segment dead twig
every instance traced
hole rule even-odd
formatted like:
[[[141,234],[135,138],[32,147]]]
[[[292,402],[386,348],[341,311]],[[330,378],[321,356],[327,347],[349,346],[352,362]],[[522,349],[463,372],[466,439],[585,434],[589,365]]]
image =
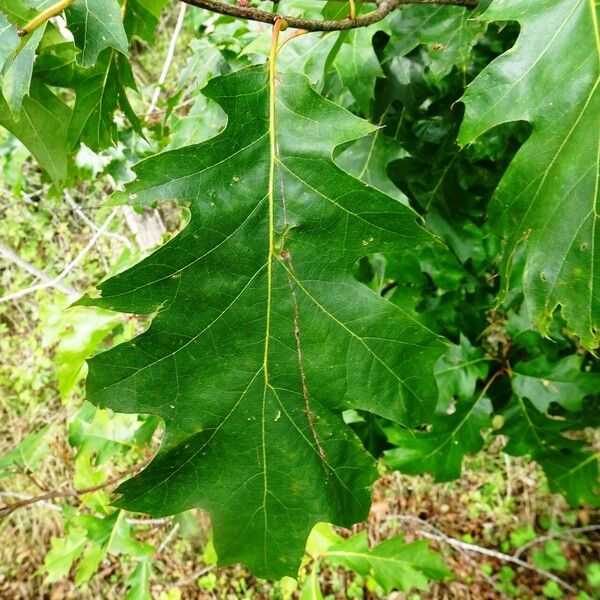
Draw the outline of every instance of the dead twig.
[[[572,536],[583,533],[588,533],[596,531],[600,531],[600,524],[598,525],[592,525],[566,529],[559,532],[552,532],[538,537],[520,546],[512,555],[516,558],[520,557],[525,551],[534,546],[554,539],[565,539],[574,542],[580,541]]]
[[[98,229],[87,244],[67,266],[55,277],[51,279],[47,278],[42,282],[10,294],[0,297],[0,303],[18,299],[34,292],[52,287],[57,287],[60,283],[85,257],[94,247],[101,236],[105,233],[116,214],[116,209],[113,209],[106,220]],[[77,292],[74,297],[77,297]]]
[[[55,489],[36,496],[25,497],[17,501],[0,507],[0,518],[5,517],[20,508],[34,504],[47,501],[58,498],[78,497],[90,493],[106,488],[141,470],[150,462],[151,457],[115,477],[111,478],[104,482],[93,486],[79,489]]]
[[[578,590],[567,582],[553,573],[524,561],[516,556],[510,555],[474,544],[468,543],[449,536],[426,521],[412,515],[395,515],[388,517],[388,520],[395,520],[415,523],[420,535],[425,538],[445,543],[447,545],[460,551],[475,553],[491,557],[505,563],[510,563],[516,565],[533,572],[545,578],[553,581],[569,592],[574,593]]]

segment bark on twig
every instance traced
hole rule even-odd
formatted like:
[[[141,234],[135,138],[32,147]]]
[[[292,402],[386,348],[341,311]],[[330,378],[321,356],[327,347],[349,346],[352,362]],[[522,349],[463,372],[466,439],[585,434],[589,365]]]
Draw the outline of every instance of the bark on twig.
[[[217,13],[249,20],[273,24],[279,19],[284,20],[289,27],[311,31],[338,31],[366,27],[382,20],[400,5],[415,4],[422,4],[460,6],[472,9],[478,5],[472,0],[383,0],[377,3],[377,8],[369,13],[354,19],[350,18],[335,20],[323,20],[294,17],[265,11],[251,7],[231,4],[218,0],[181,0],[185,3]]]

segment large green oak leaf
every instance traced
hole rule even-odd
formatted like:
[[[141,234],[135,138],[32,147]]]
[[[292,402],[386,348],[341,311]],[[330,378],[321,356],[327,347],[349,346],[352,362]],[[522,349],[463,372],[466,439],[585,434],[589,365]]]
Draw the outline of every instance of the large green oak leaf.
[[[466,108],[465,118],[459,137],[460,143],[469,143],[491,127],[511,121],[524,120],[532,125],[531,135],[517,154],[503,177],[491,205],[490,218],[500,233],[507,238],[502,270],[506,287],[516,247],[524,245],[526,260],[523,278],[525,297],[538,326],[546,333],[553,312],[559,305],[570,329],[579,336],[584,347],[595,348],[600,342],[600,279],[599,170],[600,96],[598,92],[600,40],[597,8],[594,0],[496,0],[484,14],[484,19],[501,21],[516,20],[521,24],[521,33],[514,47],[491,63],[471,84],[463,98]]]
[[[334,147],[373,132],[374,127],[316,94],[302,75],[278,75],[271,94],[267,67],[256,66],[211,80],[203,92],[221,105],[230,118],[226,130],[209,141],[159,154],[135,166],[137,178],[119,198],[147,205],[172,198],[187,203],[192,217],[182,232],[138,265],[106,281],[79,302],[125,312],[155,315],[147,332],[90,360],[87,390],[90,402],[116,411],[150,413],[163,418],[166,427],[162,447],[150,465],[139,475],[120,486],[118,506],[155,515],[173,514],[197,506],[209,511],[212,519],[215,545],[221,563],[243,562],[259,576],[274,578],[296,574],[308,534],[315,522],[326,521],[348,526],[368,516],[371,484],[377,476],[373,461],[341,417],[345,409],[362,409],[411,426],[427,421],[435,406],[436,390],[432,366],[445,347],[437,337],[396,306],[353,278],[353,264],[364,255],[413,248],[432,240],[411,209],[343,171],[332,160]]]

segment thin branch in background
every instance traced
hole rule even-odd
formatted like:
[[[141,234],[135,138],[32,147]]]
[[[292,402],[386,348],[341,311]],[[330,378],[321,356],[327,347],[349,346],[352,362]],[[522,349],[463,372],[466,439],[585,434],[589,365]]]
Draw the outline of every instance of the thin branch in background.
[[[446,535],[440,530],[428,522],[412,515],[394,515],[387,518],[390,520],[395,520],[415,523],[422,537],[436,541],[442,542],[460,551],[471,552],[491,557],[505,563],[510,563],[521,567],[536,573],[545,578],[553,581],[571,593],[575,593],[577,590],[567,582],[553,573],[541,568],[535,566],[515,556],[493,550],[474,544],[468,543]]]
[[[131,525],[146,526],[162,526],[167,524],[171,522],[171,517],[164,517],[162,518],[130,518],[126,519],[127,523]]]
[[[38,207],[41,200],[50,189],[52,187],[51,184],[47,184],[36,190],[28,193],[22,190],[20,193],[21,198],[28,204],[36,208]],[[8,194],[12,197],[12,194],[6,190],[2,191]]]
[[[35,496],[31,496],[0,507],[0,517],[5,517],[20,508],[34,504],[58,498],[64,498],[77,497],[107,488],[123,479],[140,471],[150,462],[151,457],[134,466],[115,477],[111,478],[104,482],[93,486],[79,489],[60,489],[65,487],[65,483],[57,489]]]
[[[400,5],[413,4],[447,5],[460,6],[471,9],[476,8],[477,3],[472,0],[384,0],[376,2],[377,6],[375,10],[354,19],[350,18],[335,20],[328,20],[308,19],[283,15],[237,4],[229,4],[220,0],[181,0],[185,3],[217,13],[254,21],[273,24],[278,20],[284,20],[289,27],[311,31],[338,31],[365,27],[382,20]]]
[[[36,278],[40,280],[49,287],[53,287],[69,297],[73,299],[79,297],[79,292],[75,289],[65,285],[57,281],[22,258],[18,254],[8,247],[1,243],[0,244],[0,254],[6,259]]]
[[[191,97],[186,99],[180,103],[176,105],[171,109],[173,113],[192,104],[196,101],[196,97]],[[163,114],[167,112],[168,107],[162,108],[154,107],[152,112],[147,111],[137,115],[140,117],[147,117],[153,114],[155,115],[159,114]]]
[[[156,552],[156,555],[160,555],[172,540],[175,536],[180,526],[179,522],[175,524],[172,528],[168,533],[160,544]]]
[[[64,197],[67,203],[81,219],[85,223],[94,231],[99,231],[99,226],[86,215],[82,208],[78,205],[69,192],[65,189],[64,193]],[[116,232],[104,231],[103,236],[108,238],[112,238],[118,240],[130,250],[133,251],[134,249],[133,245],[129,239],[125,236]]]
[[[18,473],[24,476],[30,480],[37,488],[44,492],[48,492],[49,488],[36,478],[34,474],[27,468],[19,464],[15,464]]]
[[[434,540],[442,541],[452,547],[459,548],[468,552],[472,552],[485,555],[499,560],[503,562],[511,563],[536,573],[545,578],[553,581],[571,593],[575,593],[577,589],[553,573],[535,566],[525,561],[510,555],[506,554],[473,544],[467,543],[445,535],[446,534],[439,535],[423,531],[422,532],[423,537]]]
[[[179,579],[171,585],[176,588],[195,584],[198,578],[206,574],[214,569],[214,565],[207,565],[194,573],[192,576],[185,578]]]
[[[152,115],[155,111],[162,88],[166,80],[171,64],[173,60],[177,42],[184,23],[187,5],[185,4],[181,4],[180,9],[174,30],[169,45],[164,64],[152,96],[151,102],[147,111],[147,115]]]
[[[129,525],[136,526],[162,526],[171,522],[171,518],[167,517],[162,518],[127,518],[126,521]],[[35,506],[45,508],[53,512],[63,513],[63,509],[61,506],[45,500],[41,500],[37,502],[29,504],[28,506]],[[8,498],[20,500],[30,500],[34,498],[33,496],[17,492],[4,491],[0,491],[0,498]],[[104,515],[92,515],[101,518]]]
[[[504,452],[504,458],[506,473],[505,482],[506,480],[506,491],[505,502],[508,504],[512,497],[512,480],[511,463],[510,456]]]
[[[27,501],[32,500],[35,496],[18,492],[4,491],[0,491],[0,498],[8,498],[17,500],[22,501]],[[35,505],[46,508],[54,512],[62,512],[62,508],[57,505],[45,500],[39,500]]]
[[[566,529],[562,531],[552,532],[538,537],[522,545],[515,551],[513,555],[515,558],[519,558],[525,551],[534,546],[554,539],[564,539],[573,542],[577,542],[581,541],[573,537],[578,534],[600,531],[600,524],[592,525]]]
[[[94,247],[99,239],[106,231],[117,213],[117,209],[113,209],[105,221],[94,234],[88,243],[68,265],[55,277],[32,286],[4,296],[0,298],[0,302],[6,302],[17,299],[37,291],[52,287],[57,288],[59,283],[77,266]],[[75,293],[75,298],[79,295]]]

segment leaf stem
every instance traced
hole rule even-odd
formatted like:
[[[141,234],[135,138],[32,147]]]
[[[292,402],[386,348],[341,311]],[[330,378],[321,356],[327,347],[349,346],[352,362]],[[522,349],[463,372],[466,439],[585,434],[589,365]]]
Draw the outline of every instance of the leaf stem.
[[[285,38],[278,47],[277,52],[279,52],[282,48],[285,45],[293,39],[294,39],[302,35],[309,33],[308,31],[304,30],[296,30]]]
[[[266,320],[265,343],[263,361],[265,384],[268,385],[268,364],[272,287],[272,265],[275,254],[274,215],[274,190],[276,149],[275,120],[275,97],[276,59],[278,47],[279,33],[287,28],[287,22],[278,18],[274,23],[269,61],[269,135],[270,147],[268,193],[268,224],[267,283],[267,301]]]
[[[356,5],[355,0],[348,0],[349,2],[349,19],[354,20],[356,19]]]
[[[53,17],[58,15],[74,2],[74,0],[59,0],[59,1],[37,15],[27,23],[18,32],[19,37],[25,37],[37,29]]]

